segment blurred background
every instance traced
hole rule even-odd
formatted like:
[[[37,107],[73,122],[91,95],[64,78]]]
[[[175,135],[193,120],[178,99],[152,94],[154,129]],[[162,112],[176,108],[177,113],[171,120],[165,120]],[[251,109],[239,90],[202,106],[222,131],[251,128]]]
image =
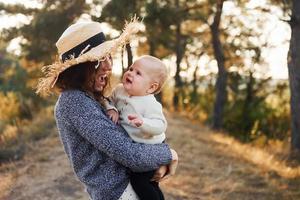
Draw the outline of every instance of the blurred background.
[[[182,116],[192,124],[198,124],[212,131],[233,139],[241,144],[245,144],[267,150],[283,161],[291,159],[294,165],[298,165],[300,144],[299,116],[299,99],[290,100],[292,96],[299,97],[299,70],[292,70],[300,67],[296,57],[288,57],[289,47],[299,43],[292,33],[293,21],[292,13],[293,7],[292,1],[266,0],[158,0],[46,0],[0,0],[0,7],[0,163],[20,159],[26,154],[29,144],[51,135],[56,130],[53,115],[53,107],[57,97],[53,96],[46,99],[37,96],[34,91],[38,78],[42,76],[41,67],[57,60],[57,54],[55,43],[61,34],[68,26],[76,21],[94,20],[103,23],[104,31],[108,38],[117,37],[124,26],[124,22],[136,16],[140,19],[141,29],[140,34],[114,56],[114,82],[118,82],[122,74],[135,58],[144,54],[150,54],[163,60],[170,69],[170,77],[162,92],[157,96],[168,113]],[[291,105],[296,114],[291,117]],[[296,52],[297,48],[292,48],[289,53]],[[290,88],[290,83],[298,86]]]

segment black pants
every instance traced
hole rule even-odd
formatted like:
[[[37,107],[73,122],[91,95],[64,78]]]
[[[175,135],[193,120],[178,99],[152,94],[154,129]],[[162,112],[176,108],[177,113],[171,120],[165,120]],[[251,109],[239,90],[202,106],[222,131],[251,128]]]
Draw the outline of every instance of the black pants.
[[[130,177],[130,181],[133,188],[136,193],[140,199],[141,200],[164,200],[164,197],[162,191],[160,190],[158,182],[154,181],[150,181],[153,176],[155,172],[156,171],[148,171],[150,172],[136,173],[132,172]]]

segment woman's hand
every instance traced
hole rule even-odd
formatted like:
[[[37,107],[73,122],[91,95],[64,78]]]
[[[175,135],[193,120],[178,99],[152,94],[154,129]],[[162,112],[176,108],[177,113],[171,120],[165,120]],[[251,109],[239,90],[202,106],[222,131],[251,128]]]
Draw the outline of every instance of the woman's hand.
[[[162,179],[166,174],[168,170],[168,166],[164,165],[162,166],[161,166],[156,170],[152,179],[150,180],[153,181],[160,182]]]
[[[178,156],[176,151],[172,149],[171,148],[172,160],[169,165],[165,166],[162,166],[156,170],[156,171],[153,178],[151,179],[154,181],[160,182],[165,180],[171,176],[175,174],[178,164]]]
[[[112,121],[116,124],[118,123],[119,118],[119,114],[116,110],[112,109],[111,109],[107,111],[107,114]]]

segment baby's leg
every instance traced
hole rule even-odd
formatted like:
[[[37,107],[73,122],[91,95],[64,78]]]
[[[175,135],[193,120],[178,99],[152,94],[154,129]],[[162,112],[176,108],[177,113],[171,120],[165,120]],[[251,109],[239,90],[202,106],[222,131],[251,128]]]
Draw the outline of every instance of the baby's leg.
[[[130,178],[131,184],[133,188],[141,200],[164,200],[162,192],[159,187],[158,183],[156,182],[150,181],[150,180],[153,176],[155,172],[156,171],[149,171],[151,172],[136,173],[132,173]]]
[[[155,187],[157,192],[159,196],[159,199],[161,200],[165,200],[164,197],[164,196],[160,188],[159,187],[159,183],[154,181],[152,182],[151,182],[154,186]]]

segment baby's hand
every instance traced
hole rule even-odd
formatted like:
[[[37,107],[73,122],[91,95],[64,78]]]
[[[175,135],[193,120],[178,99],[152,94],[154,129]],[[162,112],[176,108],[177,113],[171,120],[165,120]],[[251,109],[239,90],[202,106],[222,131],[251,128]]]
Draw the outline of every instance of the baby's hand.
[[[131,124],[136,125],[134,126],[139,127],[143,124],[143,120],[139,118],[140,117],[134,114],[130,114],[129,116],[128,114],[128,118]]]
[[[112,109],[111,109],[107,111],[107,114],[112,121],[116,124],[118,123],[119,118],[119,114],[116,110]]]

